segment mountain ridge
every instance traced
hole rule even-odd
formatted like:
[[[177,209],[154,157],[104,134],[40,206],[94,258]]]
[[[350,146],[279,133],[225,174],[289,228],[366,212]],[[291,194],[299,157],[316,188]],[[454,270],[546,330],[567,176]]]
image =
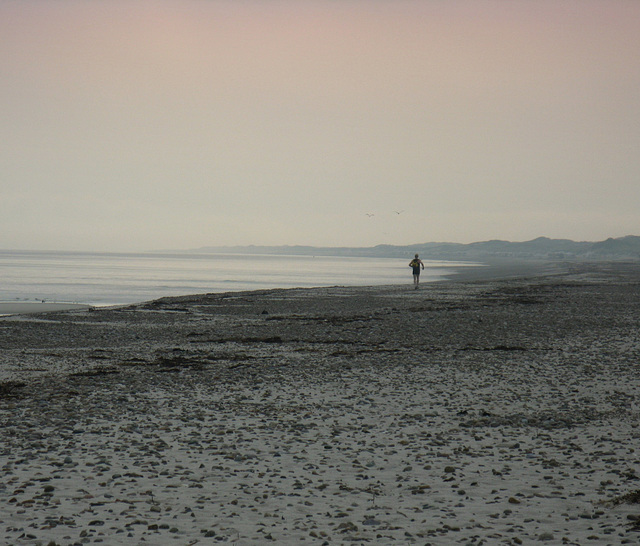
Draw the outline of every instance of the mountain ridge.
[[[322,247],[299,245],[261,246],[257,245],[235,246],[208,246],[188,250],[195,253],[226,253],[296,255],[404,258],[417,253],[425,259],[468,260],[499,258],[596,261],[607,260],[625,260],[640,261],[640,236],[629,235],[596,242],[578,242],[567,239],[553,239],[546,237],[539,237],[525,242],[512,242],[499,239],[469,243],[432,242],[406,245],[394,245],[382,244],[371,247]]]

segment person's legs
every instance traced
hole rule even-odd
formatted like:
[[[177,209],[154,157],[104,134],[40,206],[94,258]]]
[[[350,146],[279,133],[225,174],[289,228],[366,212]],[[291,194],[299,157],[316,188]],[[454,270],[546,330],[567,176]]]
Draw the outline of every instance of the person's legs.
[[[419,281],[419,274],[414,274],[413,276],[414,282],[414,286],[417,290],[418,287]]]

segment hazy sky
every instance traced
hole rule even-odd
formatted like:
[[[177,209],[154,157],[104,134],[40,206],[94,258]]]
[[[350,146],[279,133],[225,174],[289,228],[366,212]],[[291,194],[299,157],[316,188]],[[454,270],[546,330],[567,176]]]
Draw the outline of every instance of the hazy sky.
[[[519,241],[542,236],[589,241],[640,233],[640,0],[177,0],[173,1],[63,0],[0,0],[0,249],[148,250],[234,244],[306,244],[322,246],[364,246],[442,241],[467,242],[497,238]]]

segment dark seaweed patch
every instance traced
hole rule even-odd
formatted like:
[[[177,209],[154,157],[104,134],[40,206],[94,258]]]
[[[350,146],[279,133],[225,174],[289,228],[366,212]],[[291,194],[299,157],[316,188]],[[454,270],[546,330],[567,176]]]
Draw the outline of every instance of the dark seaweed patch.
[[[0,382],[0,398],[15,397],[18,395],[18,391],[26,387],[26,383],[15,381]]]

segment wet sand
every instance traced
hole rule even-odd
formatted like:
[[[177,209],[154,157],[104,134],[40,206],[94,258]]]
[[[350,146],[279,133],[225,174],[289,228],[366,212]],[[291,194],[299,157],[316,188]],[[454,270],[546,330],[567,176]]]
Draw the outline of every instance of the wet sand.
[[[74,303],[48,302],[0,302],[0,315],[31,314],[44,313],[71,310],[86,310],[92,306],[89,305]]]
[[[169,298],[120,308],[60,312],[0,318],[0,454],[0,543],[7,544],[310,544],[638,544],[640,536],[640,267],[636,264],[577,264],[561,268],[505,272],[500,276],[425,284],[417,291],[410,284],[383,287],[276,290]]]

